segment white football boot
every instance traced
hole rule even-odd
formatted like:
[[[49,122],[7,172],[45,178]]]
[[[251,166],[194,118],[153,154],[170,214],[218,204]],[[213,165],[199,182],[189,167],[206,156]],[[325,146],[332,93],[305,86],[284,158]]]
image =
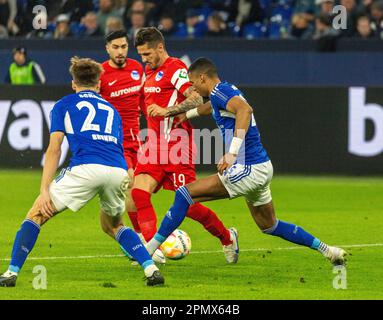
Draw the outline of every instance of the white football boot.
[[[160,249],[157,249],[152,256],[152,260],[156,263],[160,264],[164,264],[166,263],[166,259],[163,253]]]
[[[347,253],[344,249],[336,247],[330,246],[328,246],[327,250],[322,254],[334,265],[345,265],[346,261],[345,256],[346,258]]]
[[[233,227],[229,228],[230,236],[232,243],[223,247],[223,251],[227,262],[230,263],[237,263],[239,254],[238,232],[238,231]]]

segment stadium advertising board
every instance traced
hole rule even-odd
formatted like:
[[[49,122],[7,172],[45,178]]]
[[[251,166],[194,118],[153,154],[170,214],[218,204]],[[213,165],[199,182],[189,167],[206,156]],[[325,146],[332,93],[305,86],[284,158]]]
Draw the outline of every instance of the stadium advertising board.
[[[270,88],[240,87],[248,100],[255,108],[255,118],[261,133],[263,142],[273,162],[276,172],[281,173],[328,174],[375,175],[383,175],[383,91],[379,88],[352,87],[348,88],[300,88],[296,87],[286,88]],[[49,113],[56,100],[72,92],[68,86],[28,87],[2,86],[0,90],[0,168],[40,168],[44,158],[44,150],[47,146],[49,138]],[[197,170],[214,170],[217,159],[216,150],[219,143],[215,123],[208,117],[192,121],[197,130],[195,135],[199,154]],[[66,165],[69,155],[68,144],[64,143],[61,164]]]

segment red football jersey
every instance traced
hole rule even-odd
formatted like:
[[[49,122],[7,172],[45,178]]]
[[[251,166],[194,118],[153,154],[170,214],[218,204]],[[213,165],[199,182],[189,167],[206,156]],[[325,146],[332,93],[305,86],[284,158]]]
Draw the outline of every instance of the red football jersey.
[[[100,93],[104,99],[111,103],[118,111],[122,119],[124,138],[124,149],[130,141],[136,141],[139,133],[139,124],[140,106],[143,102],[142,98],[142,87],[145,77],[142,66],[138,61],[128,58],[124,68],[114,68],[109,65],[109,61],[106,61],[102,64],[104,71],[101,76],[101,84]]]
[[[183,94],[191,85],[188,78],[186,65],[179,58],[169,57],[161,66],[153,70],[148,67],[145,68],[146,78],[144,85],[144,101],[143,112],[147,115],[147,107],[152,104],[156,104],[164,108],[178,104],[186,99]],[[156,133],[158,150],[170,150],[173,145],[180,141],[180,130],[174,130],[174,117],[147,117],[148,129],[152,130]],[[183,136],[188,135],[187,137],[189,146],[188,150],[182,150],[187,152],[190,159],[194,152],[193,145],[192,126],[189,121],[185,121],[176,129],[183,129]]]

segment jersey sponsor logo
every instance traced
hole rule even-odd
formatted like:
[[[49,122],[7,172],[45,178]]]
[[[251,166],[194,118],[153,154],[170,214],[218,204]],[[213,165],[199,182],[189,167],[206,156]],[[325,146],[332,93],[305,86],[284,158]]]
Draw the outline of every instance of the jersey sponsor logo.
[[[133,86],[133,87],[121,89],[122,90],[115,91],[110,94],[110,97],[120,97],[118,96],[129,94],[134,92],[138,92],[140,90],[141,86]]]
[[[161,92],[161,88],[159,87],[145,87],[144,90],[145,93],[159,93]]]
[[[137,70],[133,70],[131,73],[131,76],[133,80],[139,80],[140,78],[139,72]]]
[[[109,87],[110,86],[114,85],[117,81],[117,79],[111,82],[108,82]]]
[[[163,77],[164,74],[163,71],[159,71],[156,76],[155,79],[155,81],[160,81]]]

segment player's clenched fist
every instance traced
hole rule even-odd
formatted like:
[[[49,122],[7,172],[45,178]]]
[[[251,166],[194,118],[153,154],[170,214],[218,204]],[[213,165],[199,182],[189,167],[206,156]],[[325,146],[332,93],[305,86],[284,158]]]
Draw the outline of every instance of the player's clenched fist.
[[[156,104],[152,104],[147,107],[148,116],[152,117],[161,116],[165,116],[166,112],[166,109],[161,107]]]
[[[225,170],[231,167],[235,162],[237,158],[237,156],[233,154],[229,153],[226,153],[221,159],[218,164],[217,166],[218,172],[222,175],[224,171]]]
[[[184,122],[188,120],[187,116],[186,118],[186,113],[183,113],[179,114],[175,117],[174,122],[174,127],[178,127],[179,126]]]

